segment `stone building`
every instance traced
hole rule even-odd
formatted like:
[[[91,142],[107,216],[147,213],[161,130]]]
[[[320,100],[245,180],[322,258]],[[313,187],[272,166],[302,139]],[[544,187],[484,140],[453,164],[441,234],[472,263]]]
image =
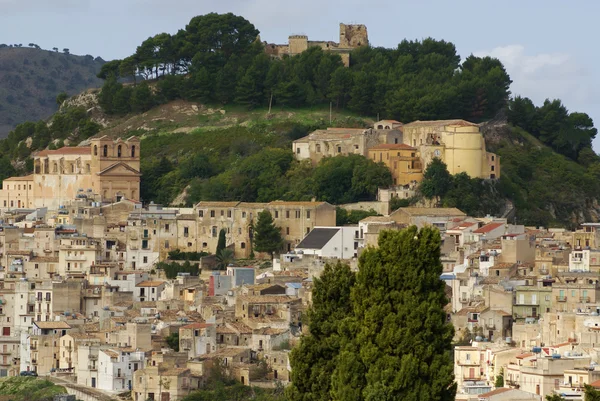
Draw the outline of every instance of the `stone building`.
[[[449,172],[454,175],[463,172],[473,178],[496,179],[500,177],[500,163],[499,156],[486,151],[485,141],[478,124],[459,119],[455,120],[417,121],[402,125],[403,135],[403,143],[418,149],[425,169],[434,158],[438,158],[446,163]]]
[[[414,182],[420,182],[423,177],[423,170],[419,152],[415,148],[405,144],[382,144],[370,148],[368,152],[368,157],[374,161],[384,163],[392,173],[393,183],[396,186],[404,186]]]
[[[402,144],[402,134],[399,130],[393,129],[366,129],[344,128],[329,128],[325,130],[317,130],[304,137],[294,141],[292,146],[295,157],[299,160],[310,159],[313,164],[316,164],[325,157],[342,155],[357,154],[367,157],[369,149],[376,146],[384,144]]]
[[[54,210],[79,197],[100,196],[103,201],[117,201],[125,198],[138,200],[140,191],[140,150],[139,139],[135,137],[114,140],[105,136],[91,139],[91,146],[65,147],[55,150],[43,150],[34,156],[34,173],[24,177],[14,177],[4,180],[0,194],[0,208],[40,208],[45,207]]]
[[[322,50],[331,52],[340,55],[342,61],[347,68],[350,64],[350,52],[354,49],[359,47],[368,45],[368,35],[366,26],[340,23],[339,38],[339,43],[331,41],[310,41],[306,35],[291,35],[288,39],[288,44],[269,44],[264,41],[265,51],[268,55],[277,58],[281,58],[286,55],[293,56],[301,53],[312,47],[320,47]]]

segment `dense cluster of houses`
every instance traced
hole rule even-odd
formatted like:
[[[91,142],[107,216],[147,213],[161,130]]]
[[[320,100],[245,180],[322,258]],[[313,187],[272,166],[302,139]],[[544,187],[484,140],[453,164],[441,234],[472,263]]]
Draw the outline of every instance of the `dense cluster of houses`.
[[[446,255],[453,255],[442,276],[451,291],[451,302],[446,309],[456,329],[456,341],[462,345],[455,347],[455,375],[458,386],[457,400],[499,400],[530,399],[543,400],[546,396],[556,394],[568,400],[583,400],[583,391],[586,384],[600,388],[600,369],[596,370],[600,340],[600,223],[585,223],[577,230],[527,228],[494,221],[484,224],[478,219],[466,219],[457,222],[443,232]]]

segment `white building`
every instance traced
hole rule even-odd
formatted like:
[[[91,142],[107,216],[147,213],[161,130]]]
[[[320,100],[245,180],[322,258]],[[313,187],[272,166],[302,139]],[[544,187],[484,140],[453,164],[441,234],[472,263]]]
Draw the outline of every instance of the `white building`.
[[[576,250],[571,252],[569,256],[569,272],[590,272],[590,249],[584,249],[582,250]]]
[[[161,294],[165,287],[165,281],[143,281],[135,285],[134,298],[135,302],[155,301],[159,300]]]
[[[98,388],[102,390],[113,392],[127,391],[132,389],[133,372],[144,367],[144,352],[138,351],[133,352],[115,348],[100,350],[98,357]]]
[[[296,253],[302,252],[305,255],[311,255],[323,258],[349,259],[357,257],[358,243],[358,227],[315,227],[295,248]]]

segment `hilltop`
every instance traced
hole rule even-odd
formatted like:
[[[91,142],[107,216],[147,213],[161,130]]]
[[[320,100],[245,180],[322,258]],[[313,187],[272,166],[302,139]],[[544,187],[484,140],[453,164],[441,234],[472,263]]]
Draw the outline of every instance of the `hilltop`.
[[[482,180],[459,174],[438,201],[441,206],[458,207],[473,216],[511,212],[519,224],[572,227],[582,222],[600,220],[600,157],[594,153],[590,145],[597,132],[588,114],[569,111],[558,99],[536,106],[528,98],[512,97],[509,88],[512,81],[500,61],[489,57],[460,57],[452,43],[430,38],[419,41],[402,40],[395,49],[361,46],[351,51],[347,67],[337,54],[313,46],[292,57],[271,58],[256,39],[258,31],[248,20],[231,14],[196,16],[177,35],[159,34],[142,42],[131,56],[104,64],[99,74],[105,81],[101,90],[89,90],[66,101],[49,122],[19,124],[0,145],[0,178],[31,172],[31,154],[42,149],[82,143],[96,134],[116,137],[141,136],[141,200],[169,204],[191,204],[200,200],[262,202],[277,200],[309,200],[314,198],[336,204],[375,199],[378,186],[386,187],[393,183],[387,169],[361,156],[335,157],[313,166],[295,160],[290,143],[316,129],[332,126],[367,128],[378,117],[401,121],[462,119],[481,124],[489,150],[501,156],[501,180]],[[402,203],[422,201],[416,198]]]
[[[75,95],[88,88],[102,86],[102,81],[96,75],[104,63],[102,59],[89,56],[80,56],[35,48],[17,47],[4,47],[0,44],[0,138],[5,137],[17,124],[27,121],[33,121],[49,118],[58,108],[56,98],[59,93],[64,92],[70,95]]]

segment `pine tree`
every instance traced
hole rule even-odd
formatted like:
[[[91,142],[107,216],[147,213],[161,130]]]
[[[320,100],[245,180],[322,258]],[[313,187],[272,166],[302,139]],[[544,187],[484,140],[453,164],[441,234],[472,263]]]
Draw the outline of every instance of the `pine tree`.
[[[254,228],[254,236],[253,240],[254,250],[258,252],[265,252],[270,253],[272,258],[274,252],[280,250],[283,245],[283,239],[279,227],[275,226],[273,218],[271,214],[267,209],[258,214],[257,222]]]
[[[337,400],[454,400],[456,389],[453,376],[453,362],[450,356],[453,327],[446,320],[446,315],[443,309],[447,302],[443,282],[439,279],[442,269],[440,258],[441,236],[436,229],[428,227],[419,230],[414,226],[401,231],[385,231],[380,234],[378,248],[370,248],[361,255],[359,262],[359,270],[352,293],[353,315],[339,331],[347,333],[347,340],[342,349],[332,380],[332,396]]]
[[[294,348],[290,355],[290,362],[292,367],[291,378],[291,384],[287,390],[289,401],[330,400],[330,378],[336,366],[340,345],[340,336],[337,331],[341,321],[350,315],[352,309],[350,299],[351,290],[355,281],[355,274],[351,271],[349,266],[339,262],[335,265],[326,265],[321,276],[315,279],[312,295],[313,306],[308,313],[308,318],[310,326],[310,333],[302,338],[299,346]]]

